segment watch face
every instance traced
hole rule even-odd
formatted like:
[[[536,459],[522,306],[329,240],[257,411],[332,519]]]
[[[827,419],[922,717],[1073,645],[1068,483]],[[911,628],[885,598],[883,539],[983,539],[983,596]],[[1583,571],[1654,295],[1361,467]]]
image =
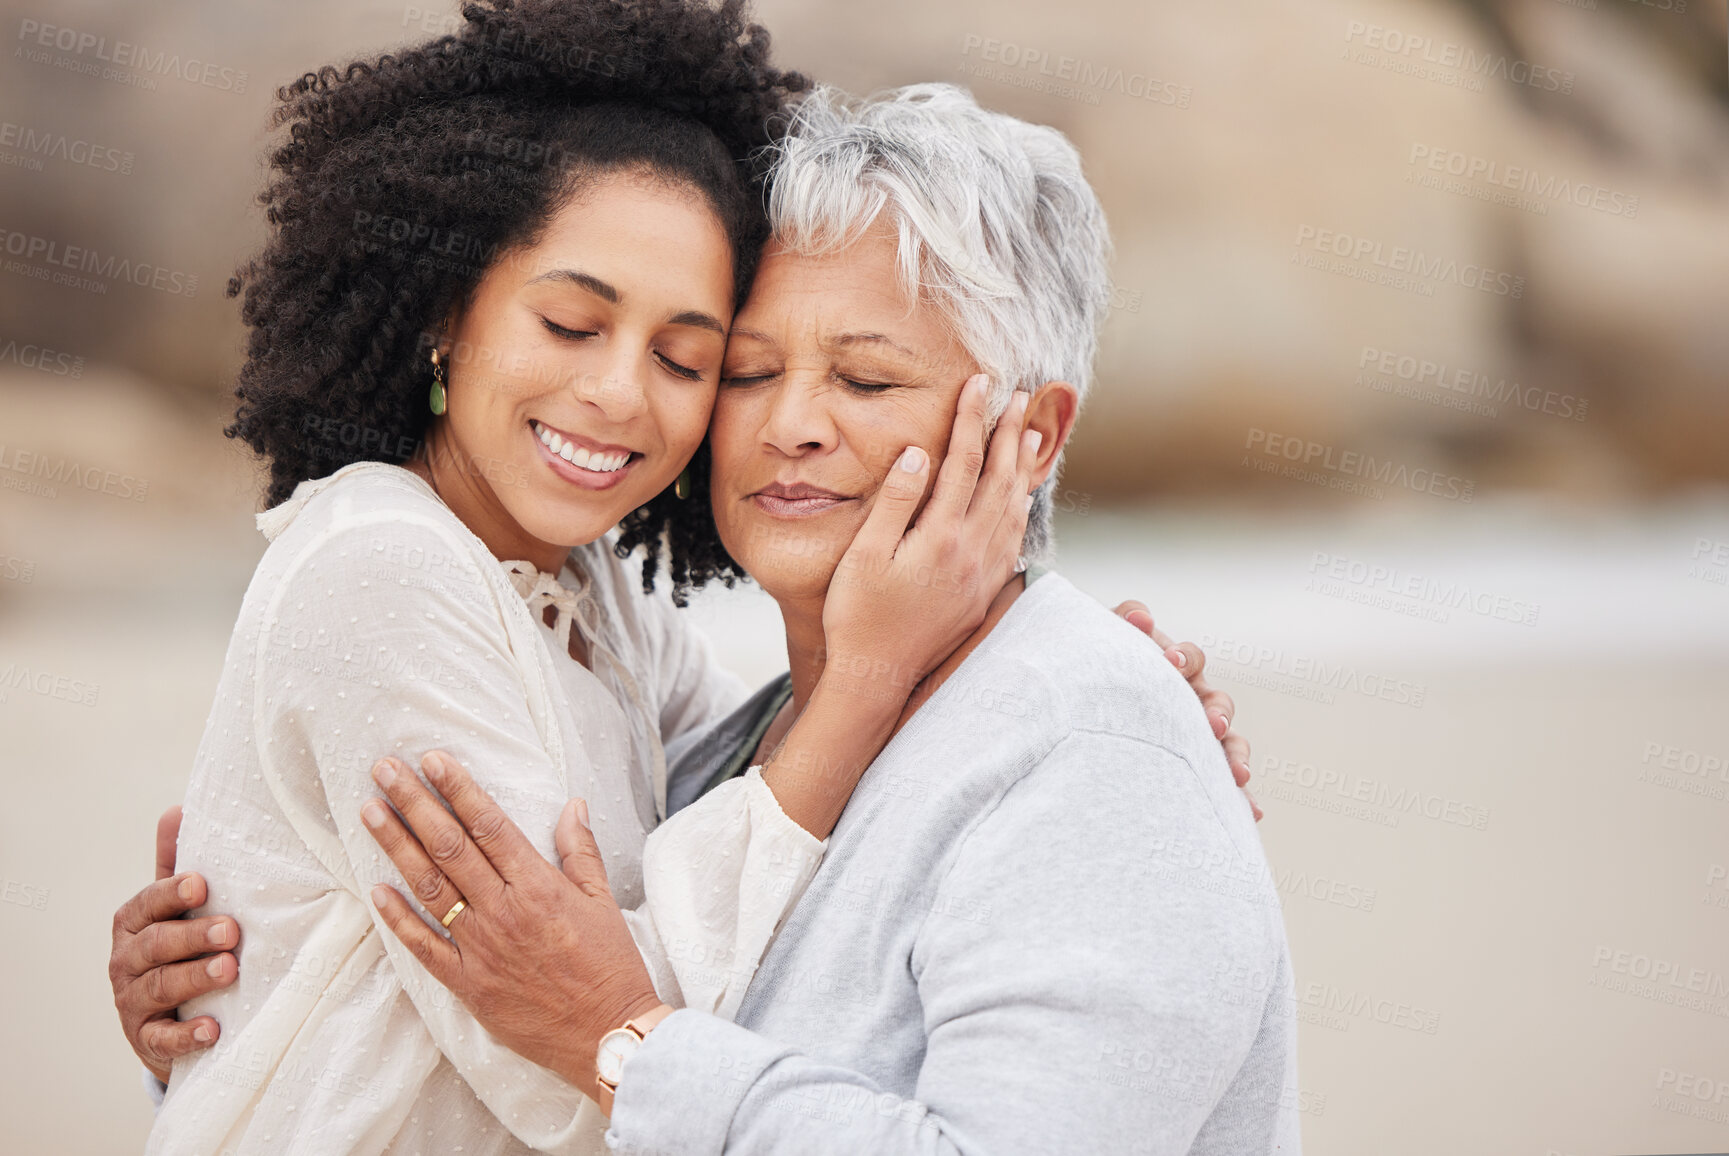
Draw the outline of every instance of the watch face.
[[[620,1028],[609,1032],[600,1042],[597,1053],[597,1072],[600,1078],[615,1086],[621,1079],[623,1065],[640,1045],[641,1041],[633,1032]]]

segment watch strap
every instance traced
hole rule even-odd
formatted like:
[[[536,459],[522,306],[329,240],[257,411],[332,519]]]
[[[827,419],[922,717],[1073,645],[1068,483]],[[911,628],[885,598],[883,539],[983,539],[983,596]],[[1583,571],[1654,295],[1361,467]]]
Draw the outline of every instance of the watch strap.
[[[663,1003],[649,1011],[604,1034],[602,1040],[620,1030],[627,1031],[636,1037],[639,1044],[646,1039],[646,1035],[677,1009]],[[596,1102],[606,1116],[611,1118],[617,1085],[609,1082],[597,1072],[597,1089]]]

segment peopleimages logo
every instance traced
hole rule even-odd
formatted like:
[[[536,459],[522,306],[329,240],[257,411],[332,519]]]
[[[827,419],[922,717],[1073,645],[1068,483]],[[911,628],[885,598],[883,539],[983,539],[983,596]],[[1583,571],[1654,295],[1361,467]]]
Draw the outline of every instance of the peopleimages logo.
[[[249,73],[162,50],[153,51],[141,45],[121,40],[110,41],[105,36],[26,18],[20,21],[15,57],[35,63],[46,63],[78,73],[99,75],[106,80],[131,80],[125,74],[98,67],[102,63],[147,76],[172,77],[191,84],[244,94]],[[46,50],[56,50],[69,56],[51,57]]]
[[[1362,805],[1348,816],[1396,828],[1399,824],[1399,816],[1421,817],[1437,822],[1482,831],[1487,829],[1491,813],[1489,808],[1454,798],[1314,764],[1267,755],[1262,757],[1258,781],[1287,784],[1322,795],[1331,795],[1343,802]],[[1386,818],[1366,813],[1363,809],[1377,809],[1386,813]]]
[[[56,458],[0,443],[0,486],[53,498],[58,494],[57,485],[75,488],[128,500],[143,501],[150,490],[148,481],[95,466],[85,466],[66,458]]]
[[[1583,422],[1589,410],[1589,399],[1550,390],[1542,390],[1484,372],[1395,351],[1364,345],[1360,352],[1359,369],[1371,372],[1359,374],[1355,384],[1380,392],[1494,418],[1503,403],[1528,411]]]
[[[1202,634],[1198,644],[1210,658],[1209,669],[1219,668],[1220,676],[1274,690],[1286,689],[1271,679],[1283,678],[1319,694],[1300,696],[1331,704],[1331,691],[1341,691],[1420,709],[1426,697],[1426,685],[1340,662],[1333,662],[1241,640]]]
[[[1042,49],[1026,47],[970,32],[963,39],[962,57],[970,57],[976,52],[980,60],[1017,70],[1055,85],[1059,82],[1070,82],[1086,90],[1087,103],[1099,103],[1095,93],[1108,92],[1154,103],[1187,109],[1192,95],[1191,87],[1145,73],[1102,64],[1066,55],[1053,56]]]
[[[47,130],[42,130],[8,121],[0,121],[0,150],[19,150],[0,152],[0,163],[41,172],[44,160],[56,160],[71,164],[124,175],[131,173],[136,158],[132,152]]]
[[[101,686],[71,676],[61,675],[12,662],[0,671],[0,701],[4,701],[7,692],[22,691],[75,704],[94,707],[98,700]]]
[[[1714,968],[1691,966],[1675,960],[1598,945],[1593,953],[1590,985],[1729,1019],[1729,1003],[1722,1002],[1729,996],[1729,986],[1722,972]]]
[[[1341,450],[1323,443],[1252,427],[1247,432],[1245,449],[1262,455],[1276,466],[1278,460],[1289,462],[1304,475],[1301,480],[1317,481],[1335,489],[1364,490],[1378,499],[1381,495],[1374,485],[1403,488],[1452,500],[1472,501],[1475,481],[1425,468],[1410,469],[1402,463],[1354,450]],[[1251,457],[1244,464],[1255,464]]]
[[[1344,592],[1328,588],[1330,583],[1444,610],[1462,610],[1483,617],[1528,626],[1536,626],[1541,607],[1504,594],[1472,587],[1469,583],[1450,580],[1444,581],[1388,565],[1315,551],[1309,569],[1312,578],[1307,589],[1331,596],[1347,596]],[[1448,618],[1444,612],[1438,620],[1445,622]]]
[[[1417,183],[1419,161],[1430,173],[1451,176],[1466,182],[1479,181],[1486,185],[1540,198],[1536,207],[1546,213],[1546,202],[1560,201],[1612,215],[1632,218],[1637,215],[1639,197],[1584,182],[1576,182],[1550,174],[1545,179],[1536,170],[1454,150],[1415,143],[1411,149],[1406,183]]]
[[[0,348],[0,364],[13,363],[21,367],[57,376],[82,377],[85,361],[83,356],[66,353],[33,343],[22,343],[9,338]]]
[[[1573,91],[1575,77],[1573,72],[1535,64],[1490,51],[1482,51],[1456,43],[1353,19],[1347,23],[1347,53],[1352,46],[1370,49],[1369,58],[1359,62],[1457,84],[1455,77],[1473,79],[1479,87],[1481,80],[1498,79],[1517,85],[1566,94]],[[1447,70],[1442,75],[1428,75],[1437,70]]]
[[[1303,223],[1293,243],[1292,263],[1431,296],[1437,284],[1453,284],[1468,289],[1518,299],[1523,295],[1526,278],[1471,262],[1460,262],[1452,258],[1432,256],[1419,249],[1402,246],[1387,246],[1382,241]]]
[[[107,292],[107,285],[78,274],[90,274],[110,282],[124,282],[187,298],[195,297],[198,287],[198,275],[111,254],[105,256],[92,248],[67,244],[51,239],[0,227],[0,254],[20,259],[6,263],[6,271],[100,293]],[[38,260],[44,265],[31,265]]]

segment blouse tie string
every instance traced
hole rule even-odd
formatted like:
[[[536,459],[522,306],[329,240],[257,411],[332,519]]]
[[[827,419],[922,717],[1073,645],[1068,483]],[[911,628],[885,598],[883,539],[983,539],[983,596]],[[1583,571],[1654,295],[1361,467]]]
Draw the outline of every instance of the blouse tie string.
[[[587,594],[586,583],[574,593],[554,576],[541,571],[533,563],[518,560],[503,563],[516,592],[524,599],[530,612],[538,621],[544,619],[545,607],[554,607],[554,616],[551,626],[565,652],[569,653],[572,624],[580,625],[584,639],[592,643],[594,634],[592,622],[583,612],[582,604]]]

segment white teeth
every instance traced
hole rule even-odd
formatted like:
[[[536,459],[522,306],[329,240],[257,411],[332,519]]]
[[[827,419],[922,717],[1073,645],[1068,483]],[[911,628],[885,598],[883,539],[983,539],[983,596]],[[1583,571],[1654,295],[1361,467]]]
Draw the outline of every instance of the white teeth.
[[[623,467],[631,456],[629,451],[607,454],[578,447],[575,443],[566,440],[559,434],[536,422],[536,432],[539,438],[551,451],[574,465],[592,472],[613,472]]]

